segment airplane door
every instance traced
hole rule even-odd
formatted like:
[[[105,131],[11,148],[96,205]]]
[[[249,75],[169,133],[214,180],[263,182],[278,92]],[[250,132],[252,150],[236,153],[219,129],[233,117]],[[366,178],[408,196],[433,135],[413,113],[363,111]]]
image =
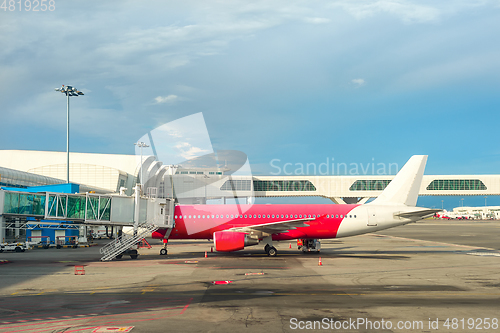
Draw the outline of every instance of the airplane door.
[[[378,225],[378,221],[376,213],[376,210],[372,208],[368,208],[367,212],[368,212],[367,226],[376,226]]]

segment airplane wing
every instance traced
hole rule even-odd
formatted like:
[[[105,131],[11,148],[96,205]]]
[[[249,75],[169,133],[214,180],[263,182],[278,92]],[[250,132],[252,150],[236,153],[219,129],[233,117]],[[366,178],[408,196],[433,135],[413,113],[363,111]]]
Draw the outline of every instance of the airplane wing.
[[[410,218],[408,219],[417,218],[424,218],[428,216],[431,216],[438,212],[443,211],[440,209],[425,209],[423,210],[415,211],[411,212],[407,212],[396,214],[396,215],[401,217],[404,218]]]
[[[263,224],[259,224],[242,227],[236,227],[225,230],[225,231],[250,233],[255,232],[261,232],[270,234],[283,233],[287,232],[290,230],[294,230],[301,227],[308,227],[309,225],[305,223],[309,221],[315,220],[315,218],[301,218],[303,219],[298,219],[283,221],[274,222]]]

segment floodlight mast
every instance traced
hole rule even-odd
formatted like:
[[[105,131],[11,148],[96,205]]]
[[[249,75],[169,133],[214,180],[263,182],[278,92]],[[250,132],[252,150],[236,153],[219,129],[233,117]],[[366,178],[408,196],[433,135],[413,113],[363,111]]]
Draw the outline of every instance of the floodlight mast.
[[[142,149],[150,146],[143,142],[138,142],[133,144],[139,147],[140,147],[140,181],[141,189],[142,191],[143,183],[143,174],[142,170],[143,158]]]
[[[70,106],[69,97],[79,96],[84,95],[83,92],[77,90],[75,87],[62,85],[62,87],[60,88],[55,88],[55,91],[59,91],[67,96],[67,139],[66,143],[67,153],[67,183],[70,183],[69,162],[69,137],[70,133],[69,129],[70,117],[70,112],[69,114]]]

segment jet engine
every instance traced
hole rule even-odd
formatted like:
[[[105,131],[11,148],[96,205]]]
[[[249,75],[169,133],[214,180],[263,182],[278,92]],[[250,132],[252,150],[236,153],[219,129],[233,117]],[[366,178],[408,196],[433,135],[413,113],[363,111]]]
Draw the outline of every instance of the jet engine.
[[[213,233],[213,238],[216,251],[223,252],[228,252],[242,250],[246,246],[257,245],[259,241],[258,239],[251,238],[248,234],[240,232],[219,231]]]

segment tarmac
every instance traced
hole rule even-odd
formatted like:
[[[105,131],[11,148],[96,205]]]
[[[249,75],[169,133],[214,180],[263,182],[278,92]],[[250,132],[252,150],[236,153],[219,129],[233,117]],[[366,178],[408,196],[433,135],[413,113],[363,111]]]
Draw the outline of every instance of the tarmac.
[[[0,254],[0,261],[9,261],[0,266],[0,332],[294,332],[499,332],[500,306],[500,221],[455,221],[428,220],[368,235],[322,241],[322,252],[304,254],[298,251],[295,242],[277,243],[278,257],[267,257],[260,245],[233,253],[211,253],[212,242],[206,240],[194,241],[171,241],[168,256],[158,255],[161,245],[140,249],[139,259],[133,260],[128,257],[108,262],[100,262],[99,249],[106,241],[99,241],[100,246],[58,249],[33,249],[23,253],[5,252]]]

